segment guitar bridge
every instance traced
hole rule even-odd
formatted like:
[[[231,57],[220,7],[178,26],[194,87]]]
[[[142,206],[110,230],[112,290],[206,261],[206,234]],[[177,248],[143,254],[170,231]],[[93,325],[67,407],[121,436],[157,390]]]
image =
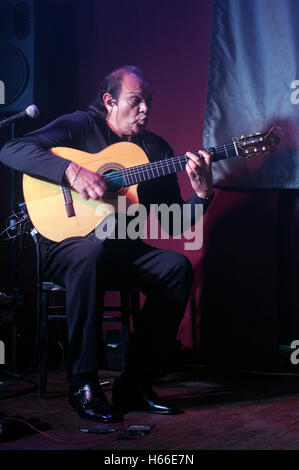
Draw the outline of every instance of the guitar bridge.
[[[60,187],[63,197],[67,215],[68,218],[76,216],[73,204],[73,201],[71,192],[69,188],[63,185],[60,185]]]

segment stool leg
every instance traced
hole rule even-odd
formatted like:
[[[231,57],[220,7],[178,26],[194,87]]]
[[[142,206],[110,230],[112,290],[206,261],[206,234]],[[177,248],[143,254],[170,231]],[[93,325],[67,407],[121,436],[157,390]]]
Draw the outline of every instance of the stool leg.
[[[132,289],[131,292],[131,311],[132,315],[133,325],[134,327],[134,320],[136,316],[140,313],[140,293],[138,289]]]
[[[130,296],[129,291],[125,289],[121,289],[120,292],[121,314],[121,331],[122,353],[122,368],[124,371],[127,361],[129,344],[130,324]]]
[[[41,303],[41,313],[40,330],[39,353],[40,382],[40,395],[42,398],[46,398],[47,390],[47,353],[48,331],[48,325],[47,302],[47,292],[42,291],[41,298],[42,302]]]
[[[12,366],[12,370],[15,371],[16,371],[17,367],[17,358],[16,354],[17,348],[17,327],[15,319],[13,319],[11,327],[11,342]]]

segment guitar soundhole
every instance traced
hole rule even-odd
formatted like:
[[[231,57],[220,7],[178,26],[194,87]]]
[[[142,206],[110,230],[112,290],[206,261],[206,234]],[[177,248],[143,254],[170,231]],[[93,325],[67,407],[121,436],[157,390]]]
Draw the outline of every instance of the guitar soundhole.
[[[125,168],[117,163],[110,163],[103,166],[97,170],[97,173],[101,175],[105,180],[107,187],[108,192],[110,197],[116,197],[120,195],[124,195],[128,189],[122,185],[124,185],[124,180],[123,176],[122,171]]]

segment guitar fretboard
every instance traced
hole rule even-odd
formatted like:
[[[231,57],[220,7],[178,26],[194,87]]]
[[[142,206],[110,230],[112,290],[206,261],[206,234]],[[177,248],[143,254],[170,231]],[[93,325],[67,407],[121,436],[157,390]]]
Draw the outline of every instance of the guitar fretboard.
[[[106,180],[117,187],[126,187],[137,184],[174,173],[184,171],[189,158],[185,155],[186,154],[167,159],[148,163],[112,172],[111,174],[105,176]],[[213,162],[232,157],[237,155],[234,144],[231,144],[216,148],[212,148],[208,150],[211,153]],[[199,152],[194,152],[196,155],[200,156]]]

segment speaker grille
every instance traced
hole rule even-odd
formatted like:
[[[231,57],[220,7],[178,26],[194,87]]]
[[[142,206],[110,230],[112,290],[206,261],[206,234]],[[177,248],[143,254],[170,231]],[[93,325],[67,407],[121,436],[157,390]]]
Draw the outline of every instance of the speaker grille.
[[[21,111],[34,102],[34,93],[35,53],[34,12],[35,0],[0,0],[0,113],[9,113]]]
[[[13,19],[14,29],[14,33],[16,38],[22,40],[26,39],[30,31],[30,17],[31,19],[29,6],[28,4],[24,2],[19,2],[21,3],[16,4],[14,8]]]
[[[13,30],[13,4],[6,2],[4,2],[0,7],[0,40],[9,40],[13,39],[14,35]]]
[[[30,5],[24,1],[14,2],[6,0],[1,0],[0,11],[0,40],[11,40],[15,38],[20,40],[24,40],[28,35],[30,31],[30,17],[31,19],[30,10]]]
[[[26,59],[21,50],[14,46],[9,44],[3,45],[0,44],[0,55],[1,59],[0,64],[0,76],[5,87],[4,91],[5,95],[5,99],[4,101],[6,106],[13,102],[23,93],[28,81],[29,73],[28,67]]]

